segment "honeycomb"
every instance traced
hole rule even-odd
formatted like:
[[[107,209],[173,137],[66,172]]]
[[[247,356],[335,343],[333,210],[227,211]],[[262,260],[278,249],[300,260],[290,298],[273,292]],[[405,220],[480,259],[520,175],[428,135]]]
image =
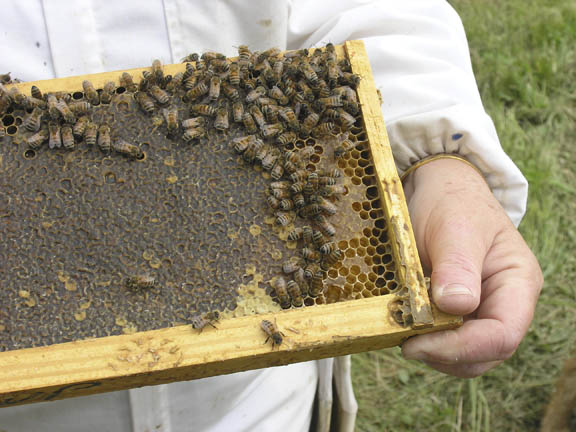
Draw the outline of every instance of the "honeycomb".
[[[283,264],[300,256],[302,241],[290,241],[289,233],[310,223],[293,211],[287,211],[288,222],[281,226],[267,202],[272,174],[260,165],[249,163],[234,148],[237,138],[247,135],[244,124],[231,122],[226,132],[208,126],[200,143],[189,143],[169,132],[159,110],[150,115],[141,110],[127,86],[118,86],[109,102],[91,107],[91,121],[109,124],[113,141],[122,140],[137,145],[143,155],[136,159],[114,153],[103,153],[94,145],[77,144],[73,150],[30,147],[27,140],[32,135],[22,125],[33,110],[12,105],[4,110],[0,124],[0,212],[1,222],[0,267],[0,347],[3,351],[167,327],[187,323],[199,315],[218,310],[226,317],[282,310],[274,285],[279,278],[291,279],[283,271]],[[376,184],[375,171],[360,114],[345,133],[338,129],[326,135],[300,137],[284,146],[283,150],[310,155],[305,161],[305,171],[322,173],[337,167],[341,173],[338,183],[345,192],[329,199],[338,211],[327,219],[337,229],[332,241],[343,257],[324,270],[319,295],[303,294],[304,307],[394,293],[399,290],[386,221]],[[182,91],[173,94],[170,106],[177,107],[180,119],[191,117]],[[125,282],[134,275],[155,278],[151,287],[131,289]],[[65,96],[71,101],[87,101],[93,96],[85,92],[76,92]],[[337,157],[344,135],[352,144],[350,150]],[[242,100],[250,90],[239,88]]]

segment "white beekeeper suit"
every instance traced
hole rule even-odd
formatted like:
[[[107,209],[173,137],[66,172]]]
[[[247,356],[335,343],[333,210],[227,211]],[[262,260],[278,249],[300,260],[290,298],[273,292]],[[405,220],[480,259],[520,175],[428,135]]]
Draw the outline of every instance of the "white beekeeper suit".
[[[444,0],[333,0],[329,1],[285,0],[145,0],[75,0],[14,0],[2,3],[0,14],[0,73],[9,72],[14,76],[27,81],[147,66],[157,57],[164,63],[175,63],[191,52],[218,51],[233,57],[237,45],[246,44],[254,51],[270,48],[294,49],[363,38],[369,55],[376,83],[383,97],[383,110],[397,166],[401,172],[420,159],[436,153],[458,152],[482,170],[495,195],[517,226],[525,210],[528,183],[501,148],[493,124],[483,109],[472,71],[464,30],[455,11]],[[51,402],[0,409],[0,430],[31,432],[132,431],[136,432],[225,431],[305,431],[309,428],[313,402],[318,387],[321,429],[326,429],[333,375],[345,409],[341,430],[353,430],[355,404],[350,383],[349,357],[335,361],[310,362],[193,381]]]

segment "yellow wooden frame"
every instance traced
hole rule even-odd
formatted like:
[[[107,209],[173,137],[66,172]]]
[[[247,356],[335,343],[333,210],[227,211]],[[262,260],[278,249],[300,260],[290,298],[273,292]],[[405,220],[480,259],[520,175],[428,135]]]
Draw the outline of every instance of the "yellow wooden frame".
[[[408,288],[414,323],[411,327],[405,327],[394,321],[389,311],[390,304],[398,299],[390,295],[284,311],[272,314],[248,316],[223,320],[216,329],[208,328],[199,333],[187,325],[127,335],[114,336],[0,353],[0,406],[10,406],[199,378],[379,349],[398,345],[412,335],[454,328],[461,324],[461,318],[441,313],[430,304],[402,188],[394,164],[367,55],[361,41],[351,41],[336,49],[345,51],[354,72],[362,76],[358,91],[368,140],[371,146],[380,193],[390,225],[394,257],[398,266],[397,275],[400,285]],[[21,92],[29,92],[31,85],[38,85],[44,92],[63,91],[82,91],[82,80],[89,79],[98,89],[107,81],[118,81],[119,71],[98,74],[17,84]],[[270,343],[264,345],[265,335],[259,327],[263,319],[274,321],[286,336],[282,345],[272,350]],[[183,70],[184,64],[165,65],[165,71],[172,74]],[[128,70],[136,77],[146,68]]]

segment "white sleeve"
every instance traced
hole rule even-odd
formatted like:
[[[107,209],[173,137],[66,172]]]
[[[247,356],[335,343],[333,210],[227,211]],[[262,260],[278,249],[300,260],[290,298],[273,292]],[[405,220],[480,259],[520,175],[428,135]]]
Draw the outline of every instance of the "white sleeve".
[[[430,155],[447,152],[460,154],[480,168],[492,190],[514,223],[518,225],[525,211],[528,187],[526,179],[502,149],[493,123],[483,108],[472,70],[465,33],[460,18],[445,0],[390,0],[386,1],[340,0],[329,3],[292,0],[289,7],[288,49],[332,43],[342,43],[346,40],[364,39],[376,83],[383,97],[383,112],[397,168],[401,173],[418,160]]]

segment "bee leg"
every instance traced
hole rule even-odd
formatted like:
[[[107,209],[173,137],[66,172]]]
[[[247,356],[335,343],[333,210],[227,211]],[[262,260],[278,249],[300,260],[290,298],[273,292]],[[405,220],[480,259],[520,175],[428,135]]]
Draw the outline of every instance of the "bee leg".
[[[266,344],[270,338],[270,336],[268,336],[265,341],[264,344]],[[273,344],[274,346],[274,343]]]
[[[208,324],[214,328],[217,329],[217,328],[213,323],[209,322]]]

